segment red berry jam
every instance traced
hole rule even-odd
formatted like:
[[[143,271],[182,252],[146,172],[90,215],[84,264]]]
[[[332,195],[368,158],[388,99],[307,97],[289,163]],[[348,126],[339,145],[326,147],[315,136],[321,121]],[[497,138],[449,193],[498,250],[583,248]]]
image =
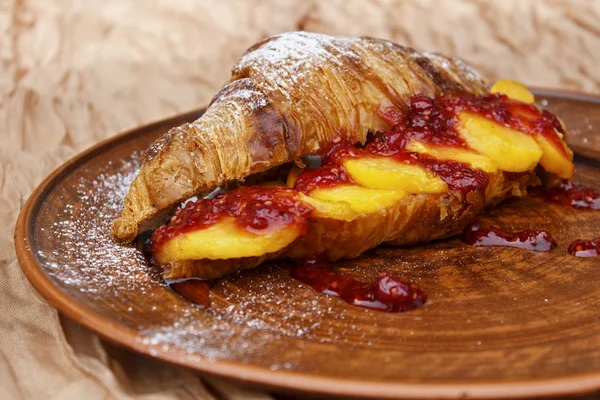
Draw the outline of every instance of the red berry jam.
[[[382,311],[395,312],[411,310],[424,304],[428,298],[424,290],[397,277],[386,273],[381,274],[374,284],[361,282],[339,273],[335,272],[329,264],[312,257],[299,262],[297,266],[293,267],[289,273],[292,277],[312,287],[322,293],[339,297],[347,303],[358,306]]]
[[[205,228],[214,224],[224,217],[233,217],[239,226],[253,233],[260,234],[292,224],[298,224],[305,227],[308,215],[312,212],[313,207],[299,200],[296,191],[282,187],[270,188],[265,188],[253,186],[243,186],[211,199],[201,199],[193,202],[189,202],[173,216],[168,224],[155,230],[152,236],[152,248],[156,249],[175,236],[191,231]]]
[[[572,255],[579,257],[594,257],[600,255],[600,237],[590,240],[576,240],[571,243],[568,248],[568,252]]]
[[[547,199],[553,202],[577,208],[586,208],[596,210],[600,210],[600,192],[597,191],[591,188],[574,185],[571,181],[564,181],[561,186],[549,190],[546,194]]]
[[[557,246],[557,242],[548,232],[541,230],[528,230],[517,232],[505,232],[495,227],[482,228],[478,223],[473,223],[466,227],[461,237],[462,242],[475,246],[494,246],[513,247],[535,251],[549,251],[553,249]]]

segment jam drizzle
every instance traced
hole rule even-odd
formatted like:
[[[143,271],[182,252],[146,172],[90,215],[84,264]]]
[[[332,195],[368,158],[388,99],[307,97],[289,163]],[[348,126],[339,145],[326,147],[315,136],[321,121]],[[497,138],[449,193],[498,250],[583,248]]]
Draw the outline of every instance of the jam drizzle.
[[[338,297],[352,305],[383,311],[392,312],[407,311],[423,305],[427,299],[427,295],[425,291],[417,286],[406,282],[395,276],[385,273],[380,275],[375,284],[361,282],[334,271],[330,265],[313,257],[309,257],[299,263],[290,270],[290,276],[312,287],[322,293]]]
[[[544,252],[549,251],[557,247],[557,243],[553,237],[547,232],[542,230],[528,230],[517,232],[506,232],[496,227],[481,227],[479,223],[475,222],[467,226],[464,230],[460,238],[464,243],[475,246],[491,246],[514,247],[534,251],[539,251]]]
[[[541,111],[532,105],[512,100],[502,94],[494,94],[478,97],[466,94],[456,97],[443,95],[435,100],[423,95],[412,96],[409,100],[409,111],[403,115],[396,115],[395,127],[377,137],[361,149],[353,143],[337,140],[329,152],[323,158],[323,165],[317,168],[304,170],[297,178],[294,189],[281,188],[240,187],[213,199],[203,199],[188,203],[178,211],[168,224],[154,231],[152,244],[157,247],[177,235],[193,230],[205,228],[214,224],[224,217],[233,217],[238,225],[253,233],[260,234],[294,223],[306,228],[307,218],[312,211],[312,207],[298,199],[298,192],[308,193],[316,188],[333,186],[353,182],[343,165],[343,158],[377,156],[392,157],[399,162],[421,166],[442,179],[448,186],[449,191],[465,194],[471,191],[484,189],[490,180],[487,174],[464,163],[451,160],[439,160],[431,156],[406,151],[407,144],[414,140],[425,143],[463,148],[468,147],[457,131],[458,113],[464,111],[472,112],[532,135],[544,134],[554,140],[562,142],[556,131],[562,129],[560,121],[550,113]]]
[[[422,143],[427,143],[439,145],[467,148],[467,144],[460,136],[456,128],[458,122],[457,111],[451,103],[444,102],[444,96],[435,100],[424,95],[416,95],[409,99],[409,113],[396,115],[393,122],[395,124],[391,131],[397,134],[386,140],[390,148],[398,150],[403,149],[406,143],[411,140],[415,140]],[[474,97],[469,96],[467,102],[474,101]],[[399,136],[397,133],[403,133]]]
[[[190,231],[205,228],[214,224],[225,217],[233,217],[238,225],[251,233],[262,234],[294,223],[303,226],[306,230],[306,217],[312,212],[313,207],[299,200],[296,191],[282,187],[268,188],[253,186],[242,186],[225,194],[219,195],[212,199],[202,199],[188,203],[181,209],[177,211],[168,224],[157,228],[152,235],[152,243],[153,251],[175,236]]]
[[[306,193],[318,188],[335,186],[342,183],[353,183],[353,180],[349,176],[345,169],[342,165],[330,164],[311,169],[305,169],[298,177],[294,185],[294,189]]]
[[[445,181],[449,191],[464,193],[485,188],[490,180],[487,174],[466,164],[450,160],[440,160],[427,155],[407,151],[407,145],[412,141],[441,146],[469,148],[458,132],[459,112],[473,113],[532,136],[540,135],[557,144],[556,148],[568,158],[568,151],[558,133],[565,133],[562,124],[554,115],[533,105],[512,100],[500,93],[477,97],[462,93],[459,97],[445,96],[432,99],[422,94],[409,98],[408,112],[391,109],[382,111],[382,117],[394,125],[388,132],[377,134],[374,140],[359,149],[354,143],[335,140],[332,148],[324,150],[321,167],[306,169],[298,176],[293,189],[243,186],[211,199],[203,199],[188,203],[176,213],[168,224],[155,230],[152,236],[152,252],[175,236],[189,231],[209,227],[225,217],[235,218],[236,224],[252,233],[262,234],[289,224],[300,224],[306,232],[307,219],[313,210],[311,206],[299,200],[298,192],[308,193],[315,189],[353,182],[343,165],[343,159],[350,157],[392,157],[399,162],[421,166]],[[305,260],[290,270],[290,275],[323,293],[339,297],[350,304],[383,311],[406,311],[424,305],[428,295],[420,288],[387,273],[382,273],[374,284],[361,282],[334,271],[331,266],[312,257]],[[464,242],[476,246],[510,246],[536,251],[549,251],[556,247],[556,242],[548,232],[535,230],[512,233],[504,232],[495,227],[483,228],[478,223],[467,226],[461,238]],[[549,195],[552,200],[581,208],[600,209],[600,195],[591,189],[575,187],[568,181]],[[185,297],[202,306],[209,306],[209,283],[199,280],[186,280],[169,283],[170,287]],[[574,255],[597,253],[599,238],[591,241],[577,241],[572,243]]]
[[[579,239],[574,241],[570,244],[568,248],[568,252],[572,255],[578,257],[591,257],[600,256],[600,237],[590,240],[583,240]]]
[[[430,156],[424,155],[419,155],[420,164],[443,180],[447,184],[450,191],[460,192],[464,194],[473,191],[487,187],[489,180],[488,175],[483,171],[474,169],[467,164],[451,160],[446,160],[442,162]]]
[[[588,208],[594,210],[600,210],[600,192],[588,187],[577,186],[568,180],[563,182],[561,186],[548,190],[546,194],[547,199],[553,202],[577,208]]]
[[[464,112],[472,113],[532,136],[542,136],[555,144],[555,148],[566,158],[572,159],[560,135],[564,133],[561,123],[554,115],[545,110],[539,110],[535,105],[523,103],[509,98],[505,95],[496,93],[478,97],[467,95],[457,96],[443,96],[434,100],[424,95],[417,95],[410,98],[407,113],[394,112],[390,109],[382,111],[382,116],[394,124],[393,128],[386,132],[377,136],[374,141],[359,149],[350,143],[337,143],[325,157],[322,168],[303,172],[298,178],[295,188],[306,193],[318,187],[331,186],[340,183],[352,182],[342,165],[345,158],[358,158],[372,156],[394,157],[399,162],[422,166],[446,182],[450,191],[465,193],[486,187],[489,181],[487,174],[466,164],[450,160],[438,160],[433,157],[407,151],[407,145],[413,141],[435,145],[462,148],[469,148],[458,131],[459,113]]]

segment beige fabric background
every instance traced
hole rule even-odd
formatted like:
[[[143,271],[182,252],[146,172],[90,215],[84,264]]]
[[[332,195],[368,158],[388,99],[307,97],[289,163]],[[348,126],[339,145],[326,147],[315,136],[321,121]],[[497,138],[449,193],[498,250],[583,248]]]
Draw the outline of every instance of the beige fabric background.
[[[279,32],[300,29],[336,34],[380,36],[427,50],[436,50],[459,56],[481,70],[487,78],[510,77],[532,85],[567,88],[600,94],[600,1],[591,0],[569,1],[478,1],[474,0],[438,1],[361,1],[357,0],[313,1],[256,0],[246,1],[170,1],[0,0],[0,227],[0,398],[65,399],[69,398],[104,399],[213,398],[202,381],[193,373],[107,346],[83,328],[61,318],[27,283],[15,259],[11,233],[21,205],[38,182],[66,159],[98,141],[131,127],[205,105],[228,76],[230,67],[246,48],[261,38]],[[212,381],[212,385],[225,398],[269,398],[264,394],[242,391],[228,384]]]

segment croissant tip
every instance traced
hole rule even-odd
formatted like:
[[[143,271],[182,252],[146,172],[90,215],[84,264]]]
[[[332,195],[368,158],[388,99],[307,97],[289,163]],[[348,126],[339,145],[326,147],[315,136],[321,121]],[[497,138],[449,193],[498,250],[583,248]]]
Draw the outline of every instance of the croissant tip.
[[[137,235],[137,228],[129,224],[125,221],[123,221],[123,218],[119,218],[113,222],[111,233],[114,238],[121,242],[128,243],[132,242]]]

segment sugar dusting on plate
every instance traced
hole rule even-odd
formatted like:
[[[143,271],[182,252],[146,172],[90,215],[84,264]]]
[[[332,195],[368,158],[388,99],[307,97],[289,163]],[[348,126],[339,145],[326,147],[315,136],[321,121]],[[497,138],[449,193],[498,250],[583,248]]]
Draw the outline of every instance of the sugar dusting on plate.
[[[48,227],[40,227],[35,237],[38,260],[55,283],[77,301],[93,311],[135,331],[142,344],[149,346],[152,354],[174,347],[183,351],[189,356],[212,360],[233,358],[256,362],[262,346],[277,342],[279,346],[297,345],[299,339],[325,343],[334,342],[340,338],[330,335],[340,323],[346,324],[347,340],[360,339],[369,333],[353,323],[352,319],[331,306],[338,300],[324,296],[324,301],[317,301],[311,289],[302,285],[288,277],[285,265],[268,266],[223,279],[214,285],[212,306],[205,310],[182,298],[166,286],[152,269],[136,247],[119,243],[110,234],[112,223],[121,210],[123,200],[140,166],[140,154],[136,153],[129,159],[111,162],[101,167],[77,170],[53,189],[40,209],[40,214],[53,213],[57,216]],[[282,356],[281,364],[267,366],[272,369],[286,368],[294,363]],[[314,299],[309,302],[304,301],[303,294]],[[366,310],[355,310],[354,313],[359,315]]]
[[[38,251],[38,255],[45,263],[48,273],[55,279],[64,284],[75,287],[82,292],[110,291],[116,295],[122,290],[136,286],[142,288],[151,283],[148,278],[148,269],[144,266],[142,254],[131,246],[124,246],[116,242],[109,234],[115,215],[120,211],[123,199],[139,167],[139,157],[124,161],[119,169],[123,171],[115,174],[99,173],[91,183],[81,179],[74,183],[78,203],[66,203],[63,209],[58,211],[58,217],[51,227],[51,231],[44,233],[53,235],[56,241],[62,244],[61,248],[57,248],[49,252]],[[95,218],[83,218],[83,213],[93,214]],[[65,265],[65,261],[69,261],[69,265]]]
[[[49,228],[40,228],[40,240],[37,247],[38,259],[55,283],[79,302],[96,312],[136,330],[143,344],[158,346],[164,350],[174,345],[191,354],[195,353],[210,359],[227,358],[231,349],[231,336],[235,330],[226,321],[222,322],[220,317],[201,315],[202,311],[170,291],[148,265],[141,252],[133,246],[121,244],[114,240],[110,233],[112,222],[121,210],[123,200],[139,168],[139,153],[130,159],[110,164],[91,181],[83,177],[73,177],[73,182],[57,189],[54,198],[65,202],[61,209],[53,209],[51,204],[43,205],[40,213],[55,212],[58,216]],[[53,236],[55,245],[53,249],[45,250],[43,237],[47,235]],[[140,324],[138,317],[129,319],[129,315],[144,313],[148,320]],[[171,307],[172,313],[167,312],[165,317],[165,307]],[[114,314],[107,312],[106,308],[114,310]]]

